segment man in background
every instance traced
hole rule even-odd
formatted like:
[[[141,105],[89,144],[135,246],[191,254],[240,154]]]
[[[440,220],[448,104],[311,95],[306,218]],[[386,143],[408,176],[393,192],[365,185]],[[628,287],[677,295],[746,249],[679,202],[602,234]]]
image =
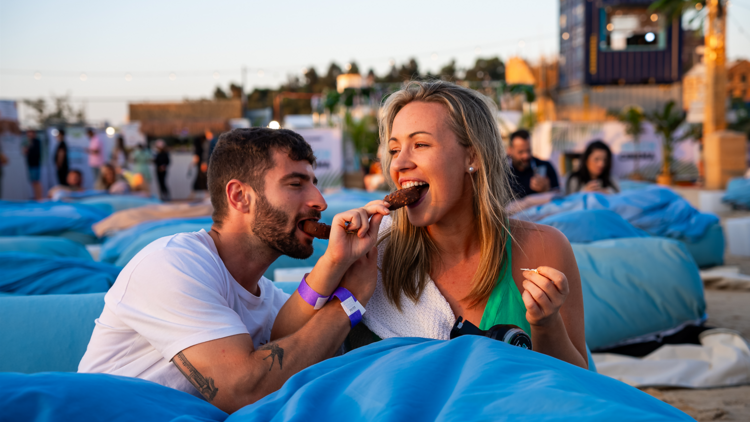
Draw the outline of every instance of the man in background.
[[[26,134],[27,136],[27,144],[24,151],[26,158],[28,175],[30,183],[31,183],[35,200],[42,200],[42,187],[40,181],[41,144],[34,130],[28,130]]]
[[[538,159],[531,155],[530,135],[528,131],[521,129],[511,134],[509,144],[508,155],[511,160],[511,168],[514,178],[511,182],[511,187],[518,200],[531,194],[548,192],[559,189],[559,182],[555,169],[549,162]]]
[[[55,161],[58,184],[64,186],[68,186],[67,178],[69,170],[69,162],[67,145],[65,141],[65,132],[63,129],[59,129],[56,137],[58,144],[55,153]]]
[[[87,130],[87,134],[89,138],[89,145],[86,151],[88,154],[88,163],[92,170],[93,178],[94,181],[99,180],[101,173],[101,167],[105,164],[105,160],[103,150],[103,145],[100,139],[95,133],[93,129],[89,128]]]

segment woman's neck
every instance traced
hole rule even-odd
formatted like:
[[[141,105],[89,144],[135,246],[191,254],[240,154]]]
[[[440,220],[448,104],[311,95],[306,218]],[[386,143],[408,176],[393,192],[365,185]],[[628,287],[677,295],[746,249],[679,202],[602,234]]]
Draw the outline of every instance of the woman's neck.
[[[478,240],[476,221],[472,207],[460,206],[454,212],[450,213],[438,222],[427,227],[427,231],[437,247],[440,255],[453,258],[451,260],[457,259],[462,260],[470,258],[480,250],[480,246]]]

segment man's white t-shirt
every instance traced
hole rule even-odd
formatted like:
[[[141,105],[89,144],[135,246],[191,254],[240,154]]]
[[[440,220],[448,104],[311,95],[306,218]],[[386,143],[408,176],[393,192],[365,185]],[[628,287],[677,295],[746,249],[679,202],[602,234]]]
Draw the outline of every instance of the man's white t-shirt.
[[[171,361],[176,354],[194,345],[238,334],[251,334],[255,349],[268,342],[276,315],[289,296],[264,277],[259,280],[260,296],[253,295],[240,285],[228,271],[218,253],[213,240],[204,229],[199,232],[183,233],[158,239],[143,249],[126,265],[105,297],[105,307],[95,326],[88,348],[79,365],[78,372],[103,373],[141,378],[202,397]]]

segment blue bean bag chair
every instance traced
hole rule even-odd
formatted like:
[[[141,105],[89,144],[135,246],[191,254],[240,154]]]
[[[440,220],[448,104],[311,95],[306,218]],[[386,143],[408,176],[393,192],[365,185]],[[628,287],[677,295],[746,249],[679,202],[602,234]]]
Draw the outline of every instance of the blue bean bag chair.
[[[697,265],[702,268],[722,265],[724,264],[725,238],[721,224],[717,222],[708,228],[704,235],[700,238],[696,240],[692,240],[687,238],[678,239],[683,242],[694,259]]]
[[[725,195],[722,199],[722,201],[738,207],[750,208],[750,178],[734,178],[729,181]]]
[[[33,373],[50,371],[75,372],[85,352],[93,331],[95,319],[99,317],[104,307],[104,293],[88,294],[47,295],[33,296],[0,296],[0,372],[12,372]]]
[[[107,292],[114,282],[122,269],[111,265],[93,261],[90,256],[86,259],[33,254],[18,252],[1,252],[0,257],[0,292],[8,294],[28,295],[71,294]]]
[[[544,355],[478,336],[465,336],[449,341],[443,341],[412,338],[387,339],[320,363],[304,370],[288,380],[279,391],[230,415],[227,421],[350,420],[362,421],[407,420],[411,422],[445,420],[477,421],[500,420],[527,421],[690,421],[690,417],[675,408],[623,383]]]
[[[700,323],[706,319],[706,307],[702,282],[696,265],[684,244],[670,239],[649,237],[607,240],[585,244],[572,244],[580,272],[584,302],[586,340],[592,350],[623,344],[663,333],[689,323]]]
[[[116,421],[161,422],[165,421],[184,422],[220,422],[226,420],[227,414],[204,400],[183,392],[148,381],[132,378],[101,374],[84,374],[56,373],[52,372],[31,375],[12,373],[0,374],[0,406],[3,410],[3,419],[10,421]]]
[[[615,212],[632,225],[654,236],[696,241],[703,237],[710,227],[719,222],[715,215],[701,213],[690,205],[687,201],[669,189],[656,186],[641,189],[624,191],[618,194],[610,195],[595,193],[578,193],[553,200],[549,203],[522,211],[515,217],[531,221],[538,222],[550,216],[569,211],[606,209]]]
[[[566,236],[571,243],[589,243],[600,240],[633,237],[649,237],[650,235],[644,231],[633,226],[615,212],[604,209],[597,209],[593,210],[581,210],[564,212],[543,218],[539,223],[557,228]]]
[[[93,206],[83,204],[52,202],[36,202],[0,201],[0,236],[45,235],[59,235],[66,232],[71,232],[95,238],[91,225],[107,217],[110,213]]]
[[[111,214],[111,213],[128,209],[157,204],[162,202],[159,199],[127,194],[123,195],[115,195],[105,194],[103,195],[93,196],[74,200],[75,203],[89,205],[97,207]],[[66,199],[66,201],[70,201],[73,199]]]
[[[6,237],[0,237],[0,253],[9,252],[19,252],[53,256],[77,258],[85,260],[92,260],[91,255],[83,245],[65,238],[44,236],[8,236]]]
[[[101,420],[178,421],[354,420],[358,421],[407,420],[411,422],[445,420],[479,421],[494,420],[537,421],[691,421],[690,417],[673,407],[621,382],[574,366],[550,357],[482,337],[465,336],[448,342],[411,338],[388,339],[312,366],[291,377],[280,390],[228,416],[204,401],[185,393],[142,380],[99,374],[42,373],[33,375],[0,373],[0,407],[8,420],[53,420],[97,421]]]

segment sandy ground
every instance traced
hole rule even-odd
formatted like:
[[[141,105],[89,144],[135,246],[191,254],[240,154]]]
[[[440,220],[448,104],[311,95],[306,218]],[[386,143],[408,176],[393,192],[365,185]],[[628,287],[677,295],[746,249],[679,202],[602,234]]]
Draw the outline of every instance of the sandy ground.
[[[644,391],[680,409],[699,421],[750,421],[750,386],[709,389],[664,389],[648,388]],[[726,290],[719,290],[709,288],[705,290],[708,318],[707,325],[717,327],[733,329],[741,333],[745,339],[750,339],[750,289]],[[750,275],[750,257],[742,257],[727,255],[725,259],[725,265],[739,266],[741,274]],[[747,216],[748,212],[743,212],[721,217]]]

